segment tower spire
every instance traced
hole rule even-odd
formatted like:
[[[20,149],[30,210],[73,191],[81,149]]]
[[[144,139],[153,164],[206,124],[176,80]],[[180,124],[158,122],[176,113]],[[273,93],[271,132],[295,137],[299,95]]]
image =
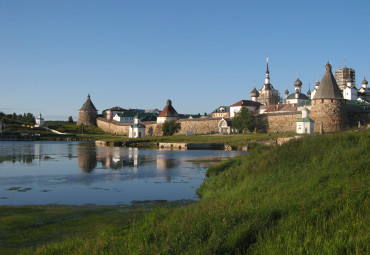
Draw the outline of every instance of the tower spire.
[[[267,56],[266,60],[267,58],[267,65],[266,74],[270,73],[269,72],[268,64],[269,58]]]
[[[345,68],[347,68],[346,65],[346,60],[347,56],[343,56],[345,57]]]

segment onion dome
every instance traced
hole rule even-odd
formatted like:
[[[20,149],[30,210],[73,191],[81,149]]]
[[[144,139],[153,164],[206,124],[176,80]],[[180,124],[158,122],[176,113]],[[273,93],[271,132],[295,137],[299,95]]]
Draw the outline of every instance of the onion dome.
[[[250,96],[253,97],[259,97],[259,93],[256,89],[255,87],[250,93]]]
[[[285,91],[285,94],[289,94],[289,92],[287,88]]]
[[[320,83],[320,81],[318,79],[315,84],[315,87],[319,87]]]
[[[311,91],[309,89],[307,92],[308,97],[309,96],[311,95]]]
[[[297,79],[294,83],[295,86],[300,86],[298,87],[302,86],[302,83],[300,79],[298,77]]]
[[[367,85],[368,85],[368,82],[364,76],[364,81],[363,79],[362,84]]]

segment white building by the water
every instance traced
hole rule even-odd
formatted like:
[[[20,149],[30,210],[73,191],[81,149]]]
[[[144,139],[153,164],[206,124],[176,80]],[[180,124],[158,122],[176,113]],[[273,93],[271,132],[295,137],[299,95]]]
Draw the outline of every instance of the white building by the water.
[[[35,127],[40,127],[44,126],[44,119],[42,117],[41,112],[38,117],[38,118],[35,119],[36,125],[35,123]]]
[[[145,137],[145,129],[146,129],[145,125],[141,124],[138,116],[135,116],[134,120],[134,124],[130,126],[129,131],[129,138],[132,138]]]

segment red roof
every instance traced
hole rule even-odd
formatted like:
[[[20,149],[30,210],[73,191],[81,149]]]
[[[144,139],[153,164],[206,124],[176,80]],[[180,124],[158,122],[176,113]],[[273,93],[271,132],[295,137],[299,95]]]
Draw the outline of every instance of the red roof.
[[[257,107],[261,106],[261,103],[249,100],[242,100],[238,102],[230,106],[230,107],[243,106],[253,106],[259,108]]]
[[[297,111],[297,105],[295,104],[271,104],[273,105],[268,105],[264,107],[266,113],[269,112],[292,112]]]
[[[166,105],[162,111],[158,116],[159,117],[179,117],[179,116],[175,109],[173,108],[171,100],[167,100],[167,104]]]

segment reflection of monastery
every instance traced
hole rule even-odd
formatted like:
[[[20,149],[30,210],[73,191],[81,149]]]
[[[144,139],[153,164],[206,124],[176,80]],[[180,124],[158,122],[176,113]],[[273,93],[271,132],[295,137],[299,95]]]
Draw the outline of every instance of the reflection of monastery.
[[[162,135],[161,129],[164,122],[174,120],[181,124],[180,134],[189,134],[230,133],[234,131],[231,127],[232,120],[242,107],[254,112],[256,119],[256,132],[286,132],[309,133],[323,131],[328,132],[339,131],[348,127],[368,124],[370,112],[370,89],[367,87],[368,83],[365,76],[360,88],[355,87],[355,70],[346,66],[335,71],[335,78],[331,66],[328,62],[325,67],[325,72],[321,80],[316,82],[314,89],[306,94],[302,93],[302,82],[298,77],[294,84],[294,90],[291,94],[287,89],[283,98],[270,82],[269,66],[267,61],[265,81],[260,90],[254,88],[250,93],[251,100],[241,100],[229,106],[221,106],[215,110],[208,116],[178,114],[169,99],[161,112],[157,110],[126,109],[115,107],[104,110],[102,115],[98,117],[96,109],[91,101],[90,95],[80,110],[78,124],[96,125],[107,132],[124,135],[129,135],[130,129],[134,128],[133,121],[135,115],[137,119],[136,124],[141,123],[145,128],[145,136],[158,136]]]

